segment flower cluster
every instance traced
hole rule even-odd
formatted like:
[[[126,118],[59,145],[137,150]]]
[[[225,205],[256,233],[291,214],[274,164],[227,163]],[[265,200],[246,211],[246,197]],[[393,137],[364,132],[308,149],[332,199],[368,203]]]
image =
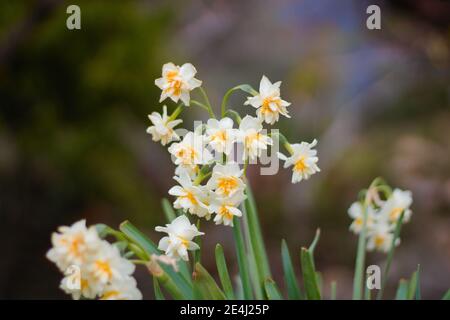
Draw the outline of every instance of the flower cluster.
[[[169,194],[175,197],[174,208],[198,217],[209,220],[214,214],[214,223],[233,227],[233,219],[243,216],[240,206],[246,198],[246,185],[245,172],[248,164],[257,161],[273,142],[274,135],[265,134],[263,123],[272,125],[279,120],[280,115],[290,118],[287,107],[291,104],[280,97],[280,81],[273,83],[264,75],[260,81],[259,92],[246,85],[237,86],[229,91],[222,102],[222,116],[219,120],[215,116],[206,94],[201,87],[202,82],[194,78],[197,71],[190,63],[178,67],[172,63],[166,63],[162,69],[162,76],[154,82],[162,90],[160,102],[168,98],[176,102],[182,102],[169,117],[165,105],[162,114],[155,112],[148,116],[153,124],[147,130],[155,142],[160,140],[162,145],[170,144],[168,150],[176,167],[174,179],[178,184],[169,190]],[[188,260],[187,250],[196,250],[198,246],[191,239],[202,234],[183,214],[166,227],[157,227],[156,231],[168,232],[168,236],[161,239],[159,246],[168,256]],[[296,183],[319,171],[317,152],[314,148],[318,142],[291,144],[282,136],[284,146],[290,155],[277,153],[279,159],[285,161],[284,167],[293,167],[292,183]],[[199,106],[207,110],[211,118],[204,124],[200,125],[183,135],[173,128],[183,122],[176,117],[189,105]],[[245,115],[242,119],[236,111],[226,110],[228,96],[237,88],[251,94],[244,103],[257,109],[256,116]],[[191,99],[191,91],[197,88],[200,90],[204,98],[204,103]],[[242,156],[234,157],[235,145],[242,148]]]
[[[408,222],[412,212],[410,208],[412,201],[412,193],[409,191],[404,191],[399,189],[395,189],[391,192],[387,188],[387,200],[382,200],[376,186],[368,191],[368,195],[364,201],[354,202],[348,210],[348,214],[353,220],[350,226],[350,230],[356,234],[361,233],[364,223],[364,215],[366,215],[366,221],[367,251],[375,250],[383,252],[387,252],[391,249],[394,239],[394,232],[400,217],[403,213],[402,223]],[[395,246],[401,242],[398,237],[395,241]]]
[[[52,234],[52,243],[53,247],[47,252],[47,258],[56,264],[61,271],[67,275],[62,279],[60,287],[67,293],[71,294],[74,299],[86,298],[91,299],[97,298],[108,300],[133,300],[142,299],[141,293],[136,286],[136,280],[131,276],[135,269],[134,264],[122,257],[118,248],[106,241],[100,238],[95,227],[86,227],[85,219],[75,223],[71,226],[61,226],[58,231]]]

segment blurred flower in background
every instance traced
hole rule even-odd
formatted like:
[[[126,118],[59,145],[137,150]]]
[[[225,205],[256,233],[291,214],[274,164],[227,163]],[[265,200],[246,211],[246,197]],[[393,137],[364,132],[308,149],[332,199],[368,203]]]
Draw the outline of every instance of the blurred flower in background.
[[[49,244],[48,234],[60,225],[70,225],[76,220],[87,219],[89,225],[101,221],[113,225],[126,218],[144,227],[153,239],[159,239],[152,227],[163,223],[160,200],[173,185],[170,165],[170,155],[146,133],[146,116],[160,110],[158,103],[161,93],[153,80],[161,76],[161,65],[167,61],[177,64],[188,61],[195,65],[208,90],[214,108],[220,108],[218,99],[230,84],[250,83],[257,89],[262,73],[269,78],[284,81],[282,99],[292,103],[288,108],[291,119],[280,117],[278,124],[288,138],[298,136],[307,142],[318,136],[321,174],[301,184],[290,185],[291,171],[284,170],[275,176],[260,176],[258,168],[249,168],[250,181],[255,191],[275,279],[281,278],[280,241],[284,237],[294,248],[308,243],[317,227],[323,231],[315,255],[326,285],[332,278],[343,284],[351,284],[356,240],[348,231],[347,211],[356,193],[376,176],[383,176],[394,185],[413,191],[414,216],[402,236],[402,244],[392,268],[392,279],[411,272],[417,263],[421,263],[423,296],[440,298],[450,282],[450,177],[449,28],[450,4],[437,0],[373,1],[289,0],[267,2],[249,1],[119,1],[106,4],[84,0],[75,2],[81,7],[81,30],[68,30],[65,26],[67,2],[55,0],[36,0],[31,2],[3,1],[0,9],[0,242],[6,243],[0,265],[0,298],[62,298],[65,294],[57,289],[61,277],[44,257]],[[230,228],[212,228],[214,221],[204,226],[208,238],[203,249],[210,253],[219,239],[231,258],[234,254]],[[369,4],[379,4],[382,16],[382,30],[366,30],[366,9]],[[188,130],[202,113],[192,109],[183,124]],[[235,109],[244,108],[245,95],[230,98],[230,105]],[[368,263],[382,262],[383,254],[373,254]],[[341,287],[338,294],[348,298],[351,288]],[[145,297],[151,296],[151,288],[139,287]],[[211,267],[214,262],[205,256],[205,267]],[[165,99],[170,109],[175,107],[170,99]],[[149,277],[137,271],[135,277]]]

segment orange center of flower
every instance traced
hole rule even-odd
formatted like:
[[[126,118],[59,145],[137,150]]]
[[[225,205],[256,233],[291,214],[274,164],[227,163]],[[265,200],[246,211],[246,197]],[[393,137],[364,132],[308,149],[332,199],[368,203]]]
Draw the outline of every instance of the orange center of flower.
[[[294,171],[301,172],[303,172],[307,167],[306,163],[305,162],[305,158],[306,157],[302,156],[296,162],[294,166]]]
[[[106,261],[97,260],[95,263],[96,268],[101,272],[107,275],[108,279],[111,279],[112,275],[112,271],[110,266],[109,263],[105,262]]]
[[[238,179],[235,177],[223,177],[218,179],[218,189],[221,189],[224,194],[228,196],[232,191],[236,189],[238,185]]]
[[[374,243],[375,241],[375,246],[378,248],[382,246],[383,245],[385,241],[385,237],[382,235],[377,235],[376,237],[375,235]]]
[[[167,82],[170,84],[170,87],[165,90],[166,93],[171,91],[173,95],[178,96],[181,94],[182,83],[181,80],[177,79],[178,73],[178,71],[169,71],[166,75]]]
[[[389,219],[392,221],[396,221],[399,217],[403,210],[403,209],[398,207],[396,208],[395,208],[391,211],[389,215]]]
[[[192,192],[187,192],[185,193],[187,194],[180,197],[185,198],[189,200],[193,205],[197,205],[198,203],[197,199],[195,197]]]
[[[227,135],[225,130],[221,130],[219,131],[218,131],[211,136],[211,139],[214,141],[226,141],[227,139]]]
[[[229,209],[228,209],[224,206],[222,206],[219,211],[219,215],[223,217],[224,219],[231,220],[233,218],[233,214],[231,213]]]
[[[280,99],[279,98],[269,97],[268,97],[263,100],[261,108],[261,112],[264,114],[276,113],[277,111],[277,110],[273,111],[270,107],[271,104],[274,103],[276,104],[278,110]]]

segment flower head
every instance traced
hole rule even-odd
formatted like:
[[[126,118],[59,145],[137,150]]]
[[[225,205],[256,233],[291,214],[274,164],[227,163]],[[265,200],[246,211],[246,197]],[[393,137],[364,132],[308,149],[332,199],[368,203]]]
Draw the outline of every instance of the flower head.
[[[206,139],[208,143],[215,151],[229,155],[233,149],[233,145],[236,140],[236,129],[233,129],[233,120],[227,117],[220,120],[214,119],[210,119],[207,121],[206,132]]]
[[[207,187],[215,191],[217,195],[227,197],[231,196],[237,192],[245,189],[245,185],[241,178],[243,173],[238,164],[234,162],[229,162],[223,165],[218,163],[214,166],[211,177],[207,183]]]
[[[147,132],[152,135],[153,141],[160,141],[163,146],[172,141],[176,141],[180,139],[178,135],[175,132],[173,128],[183,121],[179,119],[173,120],[169,120],[167,113],[167,106],[163,105],[163,113],[162,115],[156,112],[154,112],[148,116],[151,121],[153,126],[148,127]]]
[[[281,81],[272,84],[269,79],[265,76],[263,76],[260,82],[259,93],[252,97],[248,97],[244,105],[250,105],[258,109],[257,112],[257,116],[264,121],[269,124],[273,124],[279,120],[279,115],[281,114],[289,118],[290,118],[286,108],[290,103],[281,99],[280,94],[280,89]]]
[[[172,63],[163,64],[162,73],[162,77],[155,80],[155,83],[162,91],[160,102],[169,97],[175,102],[181,99],[182,102],[187,106],[189,106],[190,100],[190,91],[201,86],[202,82],[194,77],[197,72],[194,66],[188,62],[179,67]]]
[[[303,179],[306,180],[313,174],[321,171],[317,165],[318,159],[317,155],[317,151],[312,148],[317,145],[317,140],[314,140],[312,143],[302,142],[299,144],[291,144],[290,147],[292,151],[291,155],[288,157],[278,152],[278,156],[280,159],[285,161],[284,168],[291,166],[293,166],[293,170],[292,183],[296,183],[302,181]]]
[[[267,150],[267,146],[272,144],[272,139],[266,135],[261,133],[262,129],[262,124],[260,119],[246,115],[242,120],[239,126],[238,141],[242,143],[244,147],[244,151],[243,158],[246,159],[248,158],[252,160],[255,159],[261,155],[262,150]]]
[[[104,291],[100,299],[103,300],[142,300],[142,295],[136,285],[136,280],[132,277],[126,277],[123,281],[115,282],[107,286]]]
[[[169,146],[168,151],[172,154],[174,163],[181,166],[185,167],[186,169],[195,170],[195,167],[200,164],[206,164],[213,159],[212,155],[205,147],[205,140],[203,136],[195,132],[188,132],[181,142],[174,143]]]
[[[404,212],[403,222],[408,222],[412,213],[410,209],[412,202],[412,195],[411,191],[404,191],[397,188],[392,192],[392,194],[389,198],[384,204],[381,210],[380,214],[383,218],[388,220],[391,223],[395,223],[399,218],[402,212]]]
[[[363,226],[363,205],[359,202],[355,202],[349,207],[348,212],[349,216],[354,219],[349,229],[356,234],[359,234]],[[374,224],[376,220],[376,210],[372,206],[368,206],[367,213],[366,228],[371,229]]]
[[[164,232],[169,235],[164,237],[159,241],[158,249],[164,251],[166,255],[177,259],[180,258],[188,262],[188,250],[196,250],[200,248],[196,243],[192,241],[194,237],[205,234],[203,232],[199,232],[196,226],[190,223],[189,219],[185,215],[181,215],[168,224],[164,227],[159,226],[154,229],[159,232]]]
[[[55,263],[62,272],[65,272],[71,265],[75,265],[79,266],[88,261],[91,254],[96,251],[100,241],[95,227],[86,228],[86,220],[80,220],[69,227],[67,226],[62,226],[58,228],[58,233],[53,233],[51,239],[53,247],[47,252],[47,258],[51,261]]]
[[[228,196],[222,197],[216,196],[211,203],[210,210],[216,214],[214,221],[217,224],[223,224],[227,226],[233,226],[233,217],[242,217],[242,212],[238,207],[246,197],[242,191],[236,193],[232,196]]]
[[[174,203],[174,208],[178,209],[182,209],[186,212],[202,217],[209,218],[210,214],[208,210],[208,205],[203,202],[208,201],[208,195],[203,187],[194,185],[192,181],[188,175],[185,173],[180,176],[175,176],[174,178],[180,185],[172,187],[169,191],[169,194],[177,197]]]
[[[389,251],[392,245],[392,241],[394,236],[392,229],[389,225],[385,223],[379,222],[374,225],[369,231],[368,233],[367,250],[370,251],[375,250],[387,253]],[[400,239],[397,239],[395,245],[397,245],[400,243]]]

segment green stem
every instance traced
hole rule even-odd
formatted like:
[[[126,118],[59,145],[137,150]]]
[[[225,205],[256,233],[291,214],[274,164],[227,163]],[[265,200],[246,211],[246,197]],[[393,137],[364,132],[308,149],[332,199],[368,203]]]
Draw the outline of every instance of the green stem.
[[[241,117],[240,117],[239,113],[234,110],[230,109],[228,109],[225,114],[225,115],[229,114],[234,117],[238,125],[239,125],[241,121]]]
[[[331,300],[336,300],[337,292],[337,285],[336,281],[332,281],[331,284]]]
[[[198,250],[194,251],[194,259],[193,270],[195,270],[195,266],[196,264],[201,262],[201,237],[199,236],[197,237],[196,237],[195,241],[200,248]],[[199,232],[201,227],[201,222],[200,218],[198,219],[196,225]]]
[[[279,138],[280,143],[282,144],[289,153],[289,154],[293,155],[294,152],[291,146],[291,145],[287,139],[282,133],[278,131],[278,132],[274,134],[277,135]]]
[[[251,285],[248,265],[242,233],[241,224],[239,218],[234,217],[233,222],[233,232],[235,243],[237,257],[240,277],[241,279],[244,297],[245,300],[249,300],[253,299],[253,297]]]
[[[201,93],[203,97],[205,103],[208,108],[209,113],[212,118],[216,118],[215,114],[214,113],[211,104],[207,95],[205,91],[202,87],[199,87]]]
[[[172,121],[176,119],[177,119],[178,115],[182,112],[185,106],[183,105],[185,104],[179,104],[177,107],[172,113],[168,119],[168,122]]]

